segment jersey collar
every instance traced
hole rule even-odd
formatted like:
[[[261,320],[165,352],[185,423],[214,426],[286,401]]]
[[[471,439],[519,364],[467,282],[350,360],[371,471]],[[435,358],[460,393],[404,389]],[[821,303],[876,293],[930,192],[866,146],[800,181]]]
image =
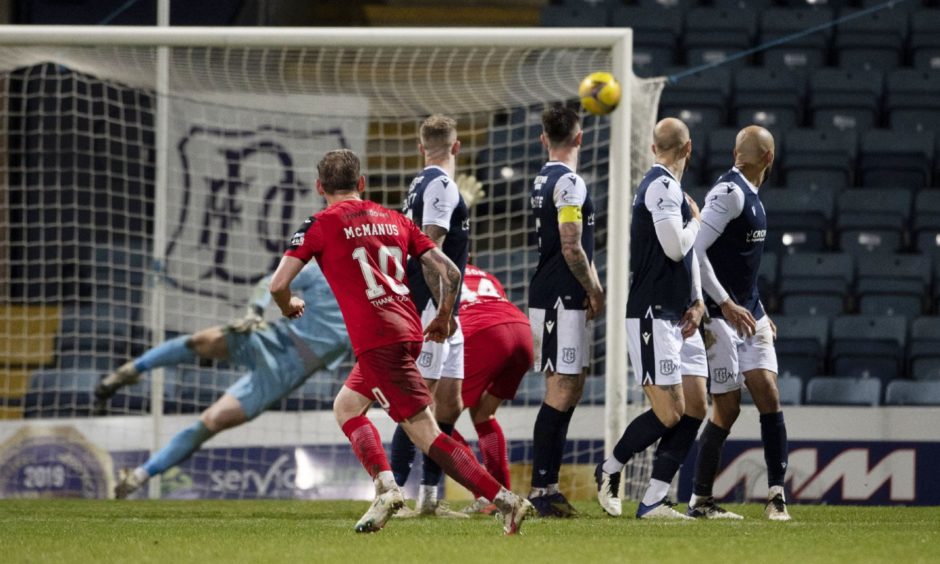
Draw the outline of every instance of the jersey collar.
[[[576,172],[570,166],[562,162],[558,161],[548,161],[545,166],[554,166],[556,165],[561,166],[566,168],[572,172]]]
[[[424,167],[423,171],[427,171],[431,169],[435,169],[439,170],[445,174],[447,176],[447,172],[441,166],[437,165],[430,165],[425,167]]]
[[[671,178],[675,181],[678,182],[678,181],[670,170],[665,166],[661,164],[657,163],[656,162],[653,166],[654,168],[658,167],[659,168],[663,171]]]
[[[754,194],[758,194],[758,188],[752,184],[740,170],[736,167],[732,167],[732,171],[740,176],[741,179],[745,182],[748,187]]]

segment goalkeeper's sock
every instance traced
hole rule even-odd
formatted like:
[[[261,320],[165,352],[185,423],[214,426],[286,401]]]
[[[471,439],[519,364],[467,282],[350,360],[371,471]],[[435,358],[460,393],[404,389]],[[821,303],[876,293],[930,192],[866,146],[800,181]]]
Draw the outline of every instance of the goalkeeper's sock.
[[[484,466],[493,477],[507,489],[511,489],[507,448],[505,438],[501,427],[495,418],[494,418],[475,425]]]
[[[425,486],[437,486],[440,482],[442,474],[441,467],[429,456],[425,455],[423,461],[423,472],[421,484]],[[454,424],[450,423],[445,423],[438,421],[437,423],[442,433],[449,436],[453,432]],[[465,445],[461,445],[463,448],[472,453]],[[459,444],[459,441],[454,441]],[[474,456],[474,463],[476,461]]]
[[[552,467],[555,459],[554,452],[558,443],[557,435],[566,415],[565,413],[543,403],[536,418],[533,435],[533,464],[531,484],[533,489],[539,489],[546,488],[551,481]]]
[[[408,479],[413,465],[416,453],[416,447],[402,427],[399,424],[396,428],[392,438],[390,462],[395,481],[400,486],[404,486]]]
[[[466,488],[476,497],[483,497],[491,501],[496,498],[502,488],[498,482],[478,463],[470,450],[441,432],[431,445],[427,454],[444,472]]]
[[[141,467],[149,477],[161,474],[171,467],[175,466],[189,458],[203,443],[214,435],[200,420],[176,434],[168,444],[148,459]]]
[[[767,468],[768,486],[784,486],[785,476],[788,463],[788,447],[787,434],[783,412],[760,414],[761,435]]]
[[[670,483],[679,470],[694,442],[702,420],[684,414],[678,423],[664,433],[654,454],[651,477],[655,480]]]
[[[632,457],[636,453],[641,452],[650,446],[664,434],[668,428],[658,419],[654,412],[650,409],[634,419],[627,427],[622,436],[614,448],[613,455],[603,462],[603,471],[609,474],[620,472],[624,466]]]
[[[567,432],[576,406],[573,406],[564,412],[559,422],[555,437],[555,443],[553,443],[551,469],[548,479],[549,484],[557,484],[559,481],[560,468],[562,463],[567,440]]]
[[[193,362],[197,359],[196,355],[188,345],[191,336],[187,335],[183,335],[167,341],[149,350],[134,361],[134,368],[140,373],[146,372],[154,368],[173,366],[186,362]]]
[[[696,496],[703,497],[710,497],[720,461],[722,448],[730,432],[709,421],[706,424],[701,436],[693,481],[693,491]]]
[[[391,471],[378,431],[369,419],[364,416],[357,416],[348,420],[341,428],[351,442],[354,453],[374,481],[380,472]]]

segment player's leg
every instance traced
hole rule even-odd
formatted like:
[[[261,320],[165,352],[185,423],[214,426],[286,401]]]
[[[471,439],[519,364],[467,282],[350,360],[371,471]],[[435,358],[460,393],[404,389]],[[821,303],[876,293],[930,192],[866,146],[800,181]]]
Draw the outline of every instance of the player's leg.
[[[771,520],[788,521],[790,517],[787,507],[784,488],[786,471],[788,464],[788,446],[786,426],[780,403],[777,382],[777,364],[769,318],[765,316],[759,320],[755,335],[747,339],[741,348],[741,367],[746,385],[753,398],[760,417],[761,434],[767,471],[769,492],[764,514]]]
[[[741,387],[744,377],[740,374],[738,349],[742,341],[733,328],[722,319],[711,319],[705,325],[704,337],[707,351],[712,405],[712,415],[701,434],[693,481],[693,494],[689,502],[688,515],[700,518],[739,518],[716,505],[712,494],[713,486],[720,462],[723,446],[740,412]]]
[[[678,423],[684,412],[684,398],[681,381],[681,355],[682,339],[681,330],[676,323],[650,318],[638,319],[627,319],[628,349],[635,375],[650,402],[652,408],[637,417],[629,424],[609,457],[595,469],[595,477],[598,487],[598,502],[609,515],[617,516],[621,514],[621,506],[618,492],[621,472],[623,468],[635,454],[644,451]],[[647,518],[676,513],[663,499],[652,506],[641,504],[637,514],[637,518]]]

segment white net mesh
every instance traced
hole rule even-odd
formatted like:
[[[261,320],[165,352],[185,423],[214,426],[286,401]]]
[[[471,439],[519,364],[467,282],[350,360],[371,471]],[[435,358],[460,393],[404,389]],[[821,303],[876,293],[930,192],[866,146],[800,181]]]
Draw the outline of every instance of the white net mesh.
[[[255,281],[273,269],[292,230],[323,204],[313,190],[316,162],[325,150],[346,146],[365,156],[368,198],[395,208],[419,166],[417,127],[427,114],[438,111],[458,118],[462,147],[457,171],[479,177],[488,195],[472,211],[472,252],[475,263],[499,276],[514,302],[525,308],[527,287],[537,259],[529,234],[527,198],[534,177],[546,158],[539,142],[539,114],[548,102],[571,103],[581,77],[612,64],[609,49],[475,48],[400,48],[172,48],[170,56],[169,111],[168,189],[165,216],[155,210],[156,48],[101,47],[4,48],[0,59],[0,268],[0,416],[42,424],[65,418],[112,457],[115,468],[140,464],[154,443],[162,445],[212,402],[243,372],[239,366],[207,361],[166,370],[162,419],[152,412],[151,386],[145,382],[124,389],[112,400],[108,416],[91,418],[92,390],[100,375],[143,353],[157,336],[174,337],[240,317]],[[368,497],[369,489],[328,409],[349,365],[332,372],[319,372],[259,420],[219,436],[163,481],[163,495],[225,497]],[[595,336],[594,358],[583,402],[573,421],[565,461],[572,498],[588,497],[593,489],[589,467],[603,457],[605,335],[601,324]],[[603,281],[608,248],[624,248],[607,241],[610,119],[585,115],[581,170],[598,209],[596,261]],[[526,376],[515,402],[499,412],[510,443],[516,490],[527,485],[534,415],[543,398],[542,376]],[[662,83],[633,79],[631,148],[634,179],[649,166],[648,144]],[[149,309],[155,287],[165,293],[165,327],[152,327]],[[0,444],[23,423],[0,421]],[[155,253],[154,232],[165,229],[167,248]],[[391,421],[379,421],[384,440],[390,440]]]

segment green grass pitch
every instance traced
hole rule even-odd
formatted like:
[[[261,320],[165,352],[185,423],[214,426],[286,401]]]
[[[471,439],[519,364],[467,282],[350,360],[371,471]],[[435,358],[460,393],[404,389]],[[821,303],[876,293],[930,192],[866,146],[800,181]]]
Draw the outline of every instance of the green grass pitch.
[[[137,563],[333,562],[351,564],[434,562],[492,563],[503,562],[562,564],[573,562],[793,562],[940,562],[940,508],[791,506],[792,523],[772,523],[763,519],[761,505],[728,506],[746,516],[741,522],[648,522],[631,518],[636,505],[625,503],[626,518],[606,518],[594,502],[578,502],[582,517],[568,520],[531,519],[525,523],[521,537],[503,537],[494,518],[481,516],[468,520],[393,520],[383,531],[370,535],[355,534],[352,528],[367,502],[287,501],[160,501],[0,500],[0,563],[128,562]]]

